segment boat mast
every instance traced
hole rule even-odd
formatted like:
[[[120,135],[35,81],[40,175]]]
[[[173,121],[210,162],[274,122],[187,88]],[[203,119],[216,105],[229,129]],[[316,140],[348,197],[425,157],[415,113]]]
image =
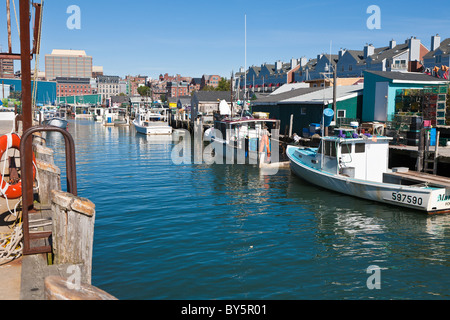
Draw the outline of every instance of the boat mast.
[[[247,97],[247,23],[246,14],[245,16],[245,43],[244,48],[245,53],[244,74],[244,106],[246,105]]]

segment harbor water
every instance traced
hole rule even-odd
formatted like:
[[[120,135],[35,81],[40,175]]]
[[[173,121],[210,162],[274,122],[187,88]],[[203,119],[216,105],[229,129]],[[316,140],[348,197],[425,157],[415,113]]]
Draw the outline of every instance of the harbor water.
[[[178,300],[249,299],[253,300],[348,299],[448,299],[450,295],[448,269],[450,265],[450,216],[428,216],[422,213],[349,197],[312,186],[294,176],[289,169],[280,169],[277,174],[264,176],[257,167],[248,165],[174,164],[171,157],[176,142],[169,138],[149,137],[138,134],[133,127],[105,127],[93,121],[78,120],[69,122],[69,130],[75,139],[79,196],[89,198],[96,206],[92,284],[123,300]],[[47,137],[48,146],[54,149],[57,165],[65,172],[64,142],[62,136],[51,132]],[[377,286],[371,286],[374,275],[378,278]]]

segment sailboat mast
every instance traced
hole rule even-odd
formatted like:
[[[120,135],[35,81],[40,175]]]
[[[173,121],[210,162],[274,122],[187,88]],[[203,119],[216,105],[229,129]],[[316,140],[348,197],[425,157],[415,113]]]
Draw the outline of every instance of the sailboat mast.
[[[247,19],[245,14],[245,43],[244,48],[245,54],[244,73],[244,106],[246,106],[247,96]]]

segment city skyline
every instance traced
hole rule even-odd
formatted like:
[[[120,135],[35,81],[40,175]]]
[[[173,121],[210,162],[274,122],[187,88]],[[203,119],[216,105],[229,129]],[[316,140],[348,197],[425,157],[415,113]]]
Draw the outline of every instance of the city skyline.
[[[297,1],[283,1],[275,3],[267,1],[257,1],[217,3],[205,1],[185,2],[175,0],[170,4],[153,1],[128,1],[126,6],[118,0],[92,2],[84,0],[48,0],[44,2],[40,71],[45,71],[44,56],[54,49],[65,49],[84,50],[93,58],[93,66],[103,66],[105,74],[122,76],[140,74],[155,78],[164,73],[200,77],[204,74],[219,74],[227,78],[245,64],[245,15],[247,22],[247,66],[273,63],[278,60],[288,61],[292,58],[314,58],[320,53],[337,54],[340,48],[361,50],[367,42],[379,47],[386,46],[392,38],[401,43],[412,36],[421,40],[429,49],[431,36],[439,33],[443,40],[449,36],[444,33],[450,25],[450,19],[429,17],[423,14],[419,1],[397,1],[394,9],[391,3],[385,0],[374,2],[363,1],[357,4],[349,1],[341,1],[338,6],[334,1],[307,4]],[[369,29],[366,22],[372,15],[366,11],[373,3],[380,8],[381,29]],[[67,10],[73,4],[80,8],[80,29],[70,29],[67,24],[73,15]],[[20,51],[14,12],[12,12],[13,52]],[[4,52],[7,48],[6,21],[0,30],[0,42]],[[442,12],[450,8],[450,4],[442,3]],[[3,5],[0,14],[5,15]],[[16,70],[21,69],[16,61]]]

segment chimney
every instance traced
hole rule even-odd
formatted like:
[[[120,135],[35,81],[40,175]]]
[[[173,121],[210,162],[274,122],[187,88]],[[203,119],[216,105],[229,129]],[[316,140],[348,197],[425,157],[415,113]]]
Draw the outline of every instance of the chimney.
[[[339,52],[339,61],[345,53],[346,51],[346,49],[341,49]]]
[[[415,37],[411,37],[408,42],[409,52],[409,60],[410,62],[415,61],[419,61],[421,60],[420,51],[421,42],[420,39],[416,39]]]
[[[305,57],[303,57],[299,59],[299,62],[301,66],[304,66],[308,63],[308,59]]]
[[[392,39],[389,44],[389,48],[392,49],[395,47],[396,47],[396,41],[393,39]]]
[[[429,51],[434,51],[440,47],[441,38],[440,38],[439,34],[436,34],[436,36],[432,36],[431,39],[431,50]]]
[[[375,47],[371,44],[369,44],[364,47],[364,59],[367,59],[368,57],[373,55],[375,51]]]
[[[281,70],[282,68],[282,62],[280,61],[276,61],[275,64],[275,69],[277,70]]]
[[[291,59],[290,65],[291,63],[291,69],[295,69],[293,68],[297,67],[298,63],[298,60],[296,59]]]

